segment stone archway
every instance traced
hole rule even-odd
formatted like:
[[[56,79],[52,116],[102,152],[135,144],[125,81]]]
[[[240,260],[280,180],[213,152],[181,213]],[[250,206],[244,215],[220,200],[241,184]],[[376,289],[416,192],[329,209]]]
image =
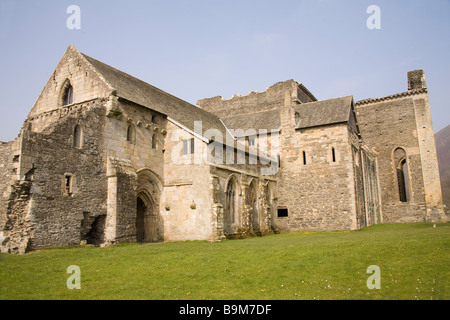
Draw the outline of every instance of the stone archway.
[[[163,241],[164,237],[164,227],[162,219],[160,215],[160,206],[159,204],[163,186],[158,176],[148,169],[142,169],[137,172],[137,191],[136,214],[136,242],[154,242]]]
[[[239,191],[239,187],[238,182],[234,175],[231,175],[226,182],[225,197],[226,195],[225,203],[223,223],[223,227],[224,235],[228,237],[233,237],[238,230],[240,223],[240,214]]]
[[[152,197],[142,192],[137,196],[136,225],[136,241],[140,243],[154,242],[158,242],[158,224],[157,213],[154,212],[154,207]]]
[[[146,225],[145,224],[145,217],[147,214],[147,208],[145,205],[144,201],[139,197],[137,199],[137,206],[136,227],[136,242],[140,243],[145,242]]]

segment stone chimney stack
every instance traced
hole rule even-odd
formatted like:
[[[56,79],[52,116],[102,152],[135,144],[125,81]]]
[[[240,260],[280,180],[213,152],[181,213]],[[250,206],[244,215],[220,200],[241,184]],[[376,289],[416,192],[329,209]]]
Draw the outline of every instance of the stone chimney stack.
[[[408,90],[421,89],[427,88],[424,71],[422,70],[416,70],[408,72]]]

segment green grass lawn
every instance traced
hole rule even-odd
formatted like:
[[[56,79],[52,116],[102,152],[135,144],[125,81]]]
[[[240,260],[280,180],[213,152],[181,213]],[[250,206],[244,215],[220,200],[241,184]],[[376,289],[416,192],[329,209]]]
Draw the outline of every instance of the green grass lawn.
[[[84,247],[74,247],[34,251],[22,256],[5,254],[0,254],[0,299],[264,299],[268,300],[285,299],[449,299],[449,274],[450,224],[439,224],[434,229],[432,223],[377,225],[357,231],[341,232],[308,232],[285,234],[239,240],[228,240],[214,243],[198,241],[149,244],[123,244],[106,248]],[[81,290],[69,290],[65,284],[70,275],[66,271],[69,265],[78,265],[81,271]],[[369,275],[365,272],[370,265],[380,266],[381,289],[368,290],[366,283]]]

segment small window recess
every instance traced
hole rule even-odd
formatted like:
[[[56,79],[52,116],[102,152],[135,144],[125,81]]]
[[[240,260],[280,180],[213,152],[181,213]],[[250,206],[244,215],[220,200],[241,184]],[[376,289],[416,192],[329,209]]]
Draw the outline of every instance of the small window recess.
[[[152,149],[157,149],[157,139],[156,134],[153,134],[152,137]]]
[[[133,126],[132,124],[128,126],[127,131],[127,142],[134,143],[135,143],[136,139],[136,133],[134,125]]]
[[[406,158],[400,161],[398,166],[397,169],[398,185],[399,191],[399,201],[405,203],[410,201],[408,173],[408,169],[406,161]]]
[[[83,134],[82,129],[80,125],[76,125],[74,129],[73,142],[73,147],[78,149],[82,148],[83,140]]]
[[[74,180],[73,175],[69,174],[66,174],[64,180],[64,191],[65,191],[64,195],[68,196],[72,196],[73,194],[73,188]]]
[[[288,208],[286,207],[278,207],[277,211],[277,215],[279,218],[284,217],[288,217]]]

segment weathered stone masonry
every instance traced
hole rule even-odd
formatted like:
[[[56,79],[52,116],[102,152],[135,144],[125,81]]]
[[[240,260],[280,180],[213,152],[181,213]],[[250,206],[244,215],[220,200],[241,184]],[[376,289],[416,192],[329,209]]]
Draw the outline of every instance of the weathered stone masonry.
[[[357,103],[356,109],[362,135],[367,143],[378,153],[379,177],[384,222],[403,222],[436,221],[446,219],[443,215],[442,199],[433,129],[425,79],[423,71],[408,72],[409,91],[399,94],[377,99],[364,100]],[[406,184],[403,188],[399,188],[400,176],[405,179]],[[404,167],[399,168],[403,161]],[[403,200],[401,193],[405,193]]]
[[[0,252],[24,253],[32,249],[84,244],[103,246],[117,243],[189,240],[221,240],[305,230],[352,230],[383,222],[444,221],[429,103],[423,71],[408,73],[408,92],[387,97],[354,102],[351,96],[319,101],[305,86],[292,80],[277,83],[263,92],[252,92],[245,96],[236,95],[228,100],[218,97],[198,101],[197,107],[79,52],[70,45],[30,112],[18,137],[14,141],[0,144]]]

